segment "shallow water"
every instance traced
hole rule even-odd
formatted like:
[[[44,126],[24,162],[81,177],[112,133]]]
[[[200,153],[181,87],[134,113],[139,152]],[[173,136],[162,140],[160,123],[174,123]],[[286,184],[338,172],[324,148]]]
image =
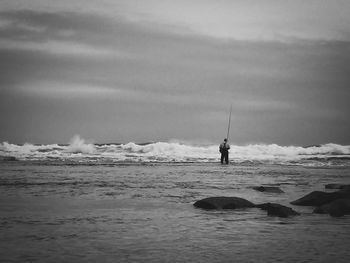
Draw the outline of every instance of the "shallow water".
[[[313,208],[292,206],[288,203],[314,190],[323,190],[326,183],[350,183],[349,167],[311,167],[275,165],[238,165],[222,166],[211,163],[176,164],[80,165],[68,165],[64,163],[26,162],[0,162],[0,261],[9,262],[332,262],[349,262],[350,254],[348,248],[350,241],[350,217],[333,218],[328,215],[312,214]],[[275,202],[286,205],[300,212],[300,216],[289,218],[268,217],[266,212],[256,208],[226,211],[209,211],[193,208],[193,202],[208,196],[239,196],[256,203]],[[279,194],[256,192],[250,186],[267,185],[279,186],[285,193]]]

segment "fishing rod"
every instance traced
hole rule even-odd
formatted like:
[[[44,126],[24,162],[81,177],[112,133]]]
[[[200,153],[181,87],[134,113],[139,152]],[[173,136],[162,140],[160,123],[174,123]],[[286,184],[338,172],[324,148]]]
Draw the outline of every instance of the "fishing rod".
[[[228,124],[227,137],[226,136],[228,142],[229,140],[230,127],[231,119],[232,109],[232,105],[231,103],[230,109],[229,120]]]

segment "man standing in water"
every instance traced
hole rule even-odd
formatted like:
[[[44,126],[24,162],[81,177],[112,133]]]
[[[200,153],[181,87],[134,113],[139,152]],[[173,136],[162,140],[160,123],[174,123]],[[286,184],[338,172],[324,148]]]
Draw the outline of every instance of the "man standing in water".
[[[223,143],[220,144],[219,149],[219,150],[221,154],[221,163],[222,165],[225,159],[225,163],[228,164],[229,162],[228,158],[230,146],[229,145],[227,142],[227,139],[225,138]]]

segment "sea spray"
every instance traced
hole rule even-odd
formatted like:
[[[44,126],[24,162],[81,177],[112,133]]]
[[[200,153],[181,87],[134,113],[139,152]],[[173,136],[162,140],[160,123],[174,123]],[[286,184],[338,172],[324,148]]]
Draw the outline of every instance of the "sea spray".
[[[90,143],[85,143],[85,140],[80,137],[79,135],[75,135],[70,141],[70,143],[66,151],[70,153],[76,153],[91,154],[95,152],[95,150],[96,150],[94,145]]]

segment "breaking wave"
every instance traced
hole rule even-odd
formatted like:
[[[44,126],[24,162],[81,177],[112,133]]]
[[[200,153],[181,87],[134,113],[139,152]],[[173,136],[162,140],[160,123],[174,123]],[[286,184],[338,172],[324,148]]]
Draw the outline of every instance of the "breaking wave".
[[[175,142],[158,142],[143,144],[137,144],[132,142],[125,144],[104,144],[106,145],[86,143],[85,140],[78,136],[74,136],[68,145],[48,144],[50,145],[35,145],[31,144],[17,145],[6,142],[0,143],[0,155],[2,158],[9,157],[19,160],[54,160],[89,161],[101,163],[106,162],[213,162],[217,162],[219,158],[218,145],[194,145]],[[254,144],[243,146],[231,145],[230,156],[230,160],[237,163],[248,162],[264,162],[284,164],[321,165],[330,165],[339,163],[341,159],[343,163],[350,164],[350,145],[342,145],[329,143],[323,145],[306,147],[294,146],[282,146],[275,144]]]
[[[75,135],[70,141],[70,143],[66,151],[70,153],[79,153],[90,154],[94,153],[95,150],[95,146],[93,144],[87,143],[86,143],[84,139],[80,138],[80,136],[79,135]]]

